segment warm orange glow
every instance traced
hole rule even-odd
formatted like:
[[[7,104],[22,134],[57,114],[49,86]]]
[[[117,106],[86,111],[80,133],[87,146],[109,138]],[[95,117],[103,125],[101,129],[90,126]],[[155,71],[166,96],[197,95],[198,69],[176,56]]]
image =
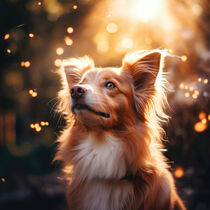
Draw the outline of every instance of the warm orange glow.
[[[45,122],[45,125],[48,126],[49,126],[49,122]]]
[[[208,83],[208,79],[204,79],[203,83],[206,84]]]
[[[56,52],[58,55],[62,55],[64,53],[64,49],[60,47],[61,48],[57,48],[56,51]]]
[[[40,6],[41,4],[41,2],[36,3]]]
[[[34,34],[33,33],[29,33],[29,35],[27,35],[31,38],[34,38]]]
[[[10,38],[10,34],[5,34],[4,39],[5,40],[9,39]]]
[[[25,64],[24,64],[26,68],[29,68],[31,64],[30,61],[25,61]]]
[[[126,39],[125,37],[122,41],[122,47],[125,49],[131,49],[133,46],[133,40],[132,39],[127,37]]]
[[[192,91],[194,90],[194,87],[191,86],[189,90]]]
[[[178,178],[182,178],[184,175],[184,169],[180,166],[176,168],[174,172],[175,177]]]
[[[183,55],[185,56],[181,56],[181,59],[183,62],[187,61],[187,56]]]
[[[118,31],[118,27],[117,24],[114,23],[112,22],[108,24],[106,28],[109,33],[116,33]]]
[[[45,126],[45,122],[42,121],[40,124],[41,126]]]
[[[73,40],[68,36],[67,35],[64,39],[64,40],[66,44],[66,45],[71,46],[73,44]]]
[[[74,30],[73,27],[67,27],[67,31],[69,34],[73,33]]]
[[[43,129],[40,127],[41,126],[35,128],[36,133],[37,132],[39,132]]]
[[[193,99],[197,99],[198,95],[197,97],[197,94],[193,93],[192,97]]]
[[[61,59],[57,59],[54,61],[54,65],[57,67],[60,67],[62,63]]]
[[[34,126],[35,128],[39,127],[39,123],[35,123]]]
[[[140,21],[145,22],[149,21],[156,18],[160,14],[164,11],[162,10],[165,9],[165,0],[136,0],[132,2],[134,3],[132,4],[131,5],[131,10],[130,12],[133,17],[134,18]]]
[[[185,89],[188,90],[188,86],[186,85],[185,84]]]
[[[30,124],[30,128],[34,129],[35,127],[35,125],[34,124]]]
[[[199,95],[199,91],[197,90],[195,90],[194,93],[198,96]]]
[[[210,121],[210,113],[208,116],[208,120]]]
[[[198,116],[199,119],[201,120],[206,118],[206,114],[204,112],[200,112]]]
[[[202,78],[198,78],[198,82],[201,82],[202,80]]]
[[[179,87],[180,89],[184,89],[184,87],[185,87],[183,83],[180,83]]]
[[[6,50],[9,55],[11,52],[11,51],[12,50],[8,49]]]
[[[207,126],[207,124],[204,124],[200,121],[198,122],[194,125],[194,130],[197,132],[202,132],[206,130]]]
[[[1,178],[1,181],[4,182],[6,181],[5,178]]]
[[[77,5],[73,5],[73,9],[75,10],[79,7]]]
[[[208,123],[207,122],[207,119],[205,118],[200,121],[204,124]]]
[[[37,97],[38,93],[37,95],[37,92],[34,92],[30,95],[33,97]]]
[[[23,61],[22,60],[20,64],[22,68],[23,67],[25,66],[25,62]]]
[[[34,92],[31,88],[28,92],[30,93],[28,94],[32,94]]]
[[[189,92],[186,92],[185,95],[186,99],[187,98],[190,96]]]

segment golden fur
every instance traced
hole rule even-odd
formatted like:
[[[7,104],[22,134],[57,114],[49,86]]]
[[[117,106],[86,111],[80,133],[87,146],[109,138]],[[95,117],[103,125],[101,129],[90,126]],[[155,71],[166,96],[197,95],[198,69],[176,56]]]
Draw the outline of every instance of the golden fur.
[[[58,140],[59,145],[55,160],[60,160],[63,164],[63,169],[67,183],[67,199],[70,209],[76,210],[89,209],[102,209],[149,210],[184,210],[185,208],[176,191],[173,178],[169,170],[164,156],[161,151],[162,147],[162,136],[164,132],[160,123],[167,121],[168,117],[163,110],[167,104],[164,87],[165,81],[162,70],[164,56],[162,51],[155,50],[147,52],[136,52],[126,55],[120,68],[96,68],[93,61],[87,57],[66,60],[60,70],[63,87],[59,94],[59,103],[58,110],[66,114],[66,118],[69,123]],[[73,101],[70,92],[75,85],[79,85],[86,90],[83,101],[95,111],[79,109],[72,113]],[[100,113],[108,113],[109,117],[103,117]],[[109,81],[115,86],[107,87]]]

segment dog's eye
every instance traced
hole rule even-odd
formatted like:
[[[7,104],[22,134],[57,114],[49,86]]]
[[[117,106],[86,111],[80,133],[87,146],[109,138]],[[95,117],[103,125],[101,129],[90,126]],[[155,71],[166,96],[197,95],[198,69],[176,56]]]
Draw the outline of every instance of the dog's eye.
[[[105,86],[106,88],[111,89],[115,88],[117,86],[112,82],[110,81],[106,83]]]

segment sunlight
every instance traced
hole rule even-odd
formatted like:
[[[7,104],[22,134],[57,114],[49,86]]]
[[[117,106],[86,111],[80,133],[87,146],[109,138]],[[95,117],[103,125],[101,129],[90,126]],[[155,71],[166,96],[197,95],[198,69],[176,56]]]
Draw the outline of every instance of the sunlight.
[[[136,0],[132,2],[132,9],[131,13],[133,16],[135,18],[143,22],[146,22],[151,20],[157,16],[164,8],[165,4],[164,0]]]

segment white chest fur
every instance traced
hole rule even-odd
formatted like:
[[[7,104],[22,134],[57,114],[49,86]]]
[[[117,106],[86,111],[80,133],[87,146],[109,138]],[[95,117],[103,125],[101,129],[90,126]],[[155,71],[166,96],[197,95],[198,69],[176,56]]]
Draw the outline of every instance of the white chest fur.
[[[90,134],[87,139],[83,140],[81,144],[80,144],[73,149],[77,151],[73,161],[75,161],[74,172],[75,179],[79,182],[86,180],[82,185],[82,196],[81,200],[82,205],[82,209],[89,210],[117,210],[124,209],[127,205],[133,198],[133,188],[132,183],[124,180],[119,180],[121,178],[126,175],[126,164],[123,152],[123,143],[111,135],[107,135],[105,140],[101,143],[96,143],[95,139]],[[110,181],[110,179],[119,179],[116,181]]]
[[[90,135],[79,144],[79,145],[74,148],[77,152],[73,160],[76,163],[74,169],[74,175],[81,181],[85,179],[90,180],[97,178],[102,179],[118,179],[123,177],[126,173],[126,166],[125,159],[123,153],[122,142],[110,135],[107,135],[104,142],[97,143],[92,135]]]

